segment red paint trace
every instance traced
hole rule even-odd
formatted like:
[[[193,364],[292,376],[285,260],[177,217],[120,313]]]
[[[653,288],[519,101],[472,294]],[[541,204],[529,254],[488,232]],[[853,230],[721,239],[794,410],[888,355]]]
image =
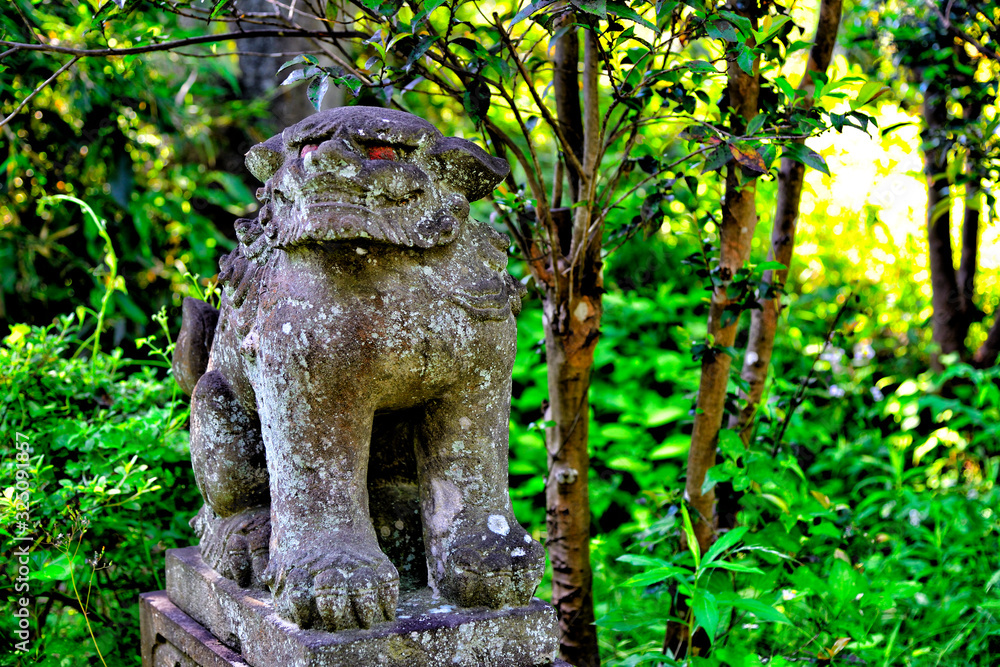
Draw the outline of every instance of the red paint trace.
[[[393,161],[397,159],[394,149],[390,146],[377,146],[368,148],[367,155],[368,153],[368,159],[375,160],[389,160]]]

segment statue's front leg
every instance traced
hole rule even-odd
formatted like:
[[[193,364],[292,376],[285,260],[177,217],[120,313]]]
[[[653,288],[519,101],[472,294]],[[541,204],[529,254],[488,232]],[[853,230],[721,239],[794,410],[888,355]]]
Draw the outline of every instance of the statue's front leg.
[[[261,576],[268,563],[268,546],[270,530],[268,474],[266,469],[264,449],[257,417],[242,408],[228,381],[220,371],[213,369],[199,378],[192,393],[190,450],[194,474],[206,504],[192,523],[200,539],[202,555],[206,562],[223,576],[234,580],[242,586],[262,586]]]
[[[351,364],[351,354],[337,360],[329,347],[316,341],[327,334],[303,327],[297,320],[295,334],[284,335],[272,345],[262,342],[256,388],[267,455],[272,505],[272,529],[270,561],[266,576],[275,598],[278,615],[303,627],[336,630],[367,626],[394,618],[399,588],[398,572],[379,547],[369,513],[366,479],[374,407],[370,401],[371,388],[364,368]],[[283,316],[281,310],[271,319],[281,327]]]
[[[445,397],[429,405],[418,454],[425,539],[430,579],[441,594],[463,606],[486,606],[497,608],[507,605],[524,605],[528,603],[543,574],[545,549],[524,530],[514,517],[507,484],[510,378],[509,371],[505,377],[501,374],[476,377],[467,387],[456,387]]]

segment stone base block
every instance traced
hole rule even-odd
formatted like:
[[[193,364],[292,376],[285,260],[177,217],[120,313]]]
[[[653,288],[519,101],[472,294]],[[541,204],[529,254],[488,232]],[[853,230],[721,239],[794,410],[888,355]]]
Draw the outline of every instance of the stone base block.
[[[496,610],[457,608],[432,598],[429,588],[401,595],[396,620],[365,630],[351,630],[334,633],[303,629],[276,616],[269,592],[245,589],[222,577],[202,561],[198,547],[168,550],[166,572],[168,601],[161,592],[142,595],[143,667],[202,665],[264,667],[425,667],[535,667],[545,665],[569,665],[554,658],[558,649],[554,609],[537,598],[525,607]]]

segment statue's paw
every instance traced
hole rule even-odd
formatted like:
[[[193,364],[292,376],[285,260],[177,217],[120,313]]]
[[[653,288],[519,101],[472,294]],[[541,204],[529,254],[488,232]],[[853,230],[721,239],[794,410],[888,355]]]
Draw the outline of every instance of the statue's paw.
[[[483,521],[485,530],[458,538],[452,542],[445,564],[445,572],[439,587],[445,596],[466,607],[484,606],[495,608],[527,605],[544,573],[544,547],[536,541],[514,520],[499,514],[491,514]]]
[[[299,549],[274,555],[265,575],[273,593],[278,615],[304,628],[311,628],[335,631],[353,628],[368,628],[377,623],[394,620],[399,592],[399,577],[396,568],[379,549],[346,551],[332,554],[328,547],[313,550]]]
[[[204,561],[221,575],[236,582],[241,587],[264,588],[263,574],[269,563],[270,511],[268,507],[253,508],[225,518],[219,517],[205,505],[192,523],[196,533],[200,537],[201,554]]]

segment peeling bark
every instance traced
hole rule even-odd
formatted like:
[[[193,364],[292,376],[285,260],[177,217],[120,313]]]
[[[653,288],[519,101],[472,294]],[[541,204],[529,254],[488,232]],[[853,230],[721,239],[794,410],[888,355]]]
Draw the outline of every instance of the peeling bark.
[[[547,419],[555,423],[547,431],[549,470],[546,487],[548,536],[547,546],[553,571],[552,602],[559,616],[561,657],[577,667],[599,665],[593,601],[589,542],[591,521],[588,478],[589,393],[590,377],[601,314],[599,297],[584,297],[576,303],[584,305],[578,312],[586,314],[582,321],[571,315],[572,323],[563,334],[556,331],[552,320],[546,325],[546,343],[550,405]],[[546,318],[561,317],[556,303],[546,301]]]
[[[733,416],[730,425],[737,428],[745,445],[749,443],[757,410],[762,398],[773,349],[780,307],[780,297],[764,301],[761,310],[752,311],[749,335],[741,376],[749,384],[749,390],[744,396],[747,402],[739,416]],[[794,242],[804,178],[804,165],[789,158],[782,158],[778,181],[778,191],[768,261],[777,261],[789,268],[777,271],[766,271],[763,277],[765,282],[780,288],[786,284],[794,250]],[[814,44],[810,51],[806,70],[798,87],[807,93],[802,103],[807,110],[813,103],[814,82],[809,72],[825,72],[831,60],[842,14],[842,0],[823,0],[820,9],[820,16]]]
[[[601,141],[598,83],[600,60],[596,34],[587,29],[584,50],[581,160],[583,170],[574,201],[583,204],[561,219],[569,234],[560,229],[560,236],[570,239],[567,247],[561,242],[556,265],[546,282],[544,300],[548,380],[550,405],[547,419],[555,423],[546,432],[549,467],[546,489],[548,540],[547,546],[553,570],[552,601],[558,614],[560,629],[560,657],[577,667],[595,667],[600,664],[596,634],[589,546],[591,520],[588,482],[589,386],[602,313],[601,296],[603,292],[600,257],[601,228],[591,229],[596,170]],[[572,116],[572,104],[564,100],[557,103],[561,123],[565,113]],[[572,96],[580,89],[575,85],[564,87],[562,94]],[[576,113],[581,113],[580,101],[577,95]]]

